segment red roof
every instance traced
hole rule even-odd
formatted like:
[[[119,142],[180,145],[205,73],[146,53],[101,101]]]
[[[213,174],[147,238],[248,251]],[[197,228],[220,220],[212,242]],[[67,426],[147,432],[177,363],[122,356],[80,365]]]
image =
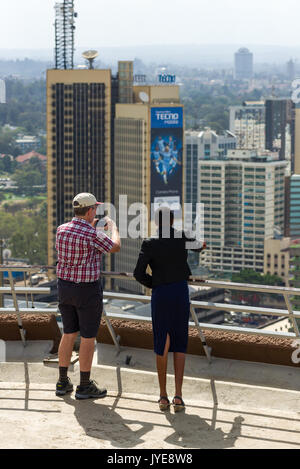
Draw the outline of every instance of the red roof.
[[[17,162],[21,163],[25,162],[29,160],[33,157],[37,157],[42,161],[46,161],[47,159],[48,158],[44,155],[38,153],[34,151],[32,151],[26,154],[17,156],[16,159]]]

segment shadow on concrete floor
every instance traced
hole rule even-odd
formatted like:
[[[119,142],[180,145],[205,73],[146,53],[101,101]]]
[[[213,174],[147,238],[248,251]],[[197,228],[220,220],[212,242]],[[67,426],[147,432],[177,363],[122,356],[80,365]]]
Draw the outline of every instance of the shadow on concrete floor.
[[[140,420],[124,419],[117,413],[118,406],[121,396],[117,396],[112,406],[101,404],[97,399],[97,403],[90,399],[86,401],[76,401],[68,395],[63,397],[65,403],[74,407],[74,415],[87,436],[109,441],[115,448],[133,448],[147,441],[147,433],[154,429],[154,424]],[[220,428],[216,428],[217,406],[213,411],[214,416],[210,426],[206,420],[195,414],[188,414],[184,411],[177,414],[173,414],[169,411],[163,413],[162,417],[166,419],[166,424],[162,424],[163,427],[170,427],[174,430],[172,434],[162,438],[162,443],[164,442],[175,448],[194,448],[198,449],[215,448],[230,448],[234,447],[236,440],[240,437],[242,423],[244,419],[240,415],[234,418],[231,430],[227,434]],[[142,405],[142,401],[137,401],[138,403],[136,410],[139,412]],[[129,427],[134,424],[141,428],[135,431]]]

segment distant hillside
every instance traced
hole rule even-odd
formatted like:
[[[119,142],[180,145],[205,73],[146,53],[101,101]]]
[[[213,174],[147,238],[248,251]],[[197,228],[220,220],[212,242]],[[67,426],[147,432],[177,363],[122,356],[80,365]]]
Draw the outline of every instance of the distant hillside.
[[[29,79],[45,77],[46,69],[53,67],[53,63],[48,61],[34,60],[26,58],[24,59],[12,59],[10,60],[0,59],[0,77],[7,77],[12,76],[16,78]]]
[[[300,46],[291,47],[287,46],[253,45],[249,44],[218,44],[198,45],[194,44],[186,45],[158,45],[118,47],[102,47],[95,44],[84,47],[76,46],[75,61],[79,63],[84,63],[81,54],[84,50],[93,48],[99,51],[99,59],[103,62],[109,64],[114,64],[119,60],[139,58],[147,64],[152,62],[159,63],[172,63],[177,65],[204,66],[213,66],[217,67],[232,66],[234,52],[242,46],[248,47],[254,54],[254,63],[284,64],[291,58],[300,60]],[[53,49],[30,50],[0,49],[0,59],[11,60],[28,58],[32,60],[41,60],[46,61],[53,65],[53,58],[54,54]]]

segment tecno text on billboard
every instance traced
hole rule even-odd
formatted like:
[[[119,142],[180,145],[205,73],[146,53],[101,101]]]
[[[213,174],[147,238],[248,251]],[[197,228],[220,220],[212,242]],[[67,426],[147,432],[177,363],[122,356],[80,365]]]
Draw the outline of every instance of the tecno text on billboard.
[[[173,127],[178,128],[182,127],[183,122],[182,113],[182,107],[161,108],[155,107],[151,109],[151,128],[160,128]]]

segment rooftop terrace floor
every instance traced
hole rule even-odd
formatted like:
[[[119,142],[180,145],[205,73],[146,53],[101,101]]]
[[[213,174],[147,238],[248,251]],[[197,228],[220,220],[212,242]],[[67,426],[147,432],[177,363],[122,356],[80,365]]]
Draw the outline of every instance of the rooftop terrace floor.
[[[108,395],[105,399],[81,401],[75,400],[74,393],[63,397],[55,397],[55,386],[58,370],[52,366],[44,366],[41,362],[25,358],[16,362],[0,363],[0,448],[62,448],[153,449],[256,448],[275,449],[300,448],[300,376],[297,368],[214,358],[210,366],[204,357],[188,356],[184,386],[185,412],[174,414],[173,410],[161,412],[157,405],[158,391],[153,352],[141,349],[123,349],[118,356],[113,346],[99,344],[95,353],[92,376],[99,384],[107,387]],[[78,384],[79,374],[78,363],[69,374],[74,385]],[[169,393],[171,397],[173,390],[172,367],[170,361]],[[125,357],[132,356],[129,366],[125,365]]]

